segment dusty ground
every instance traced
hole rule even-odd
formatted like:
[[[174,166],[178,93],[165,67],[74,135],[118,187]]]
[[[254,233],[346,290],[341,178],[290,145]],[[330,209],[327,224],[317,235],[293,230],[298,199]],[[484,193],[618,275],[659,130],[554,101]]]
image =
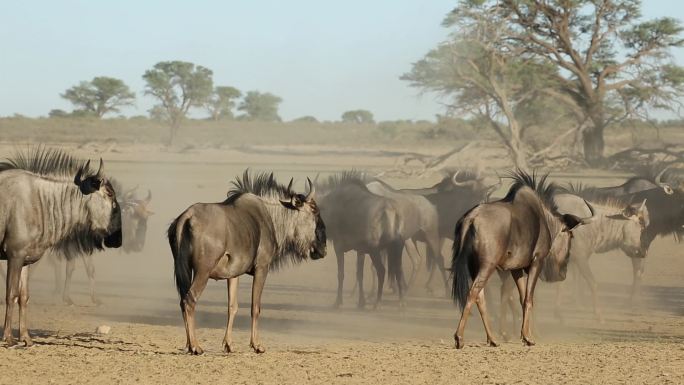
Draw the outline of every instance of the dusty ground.
[[[339,311],[331,308],[337,281],[334,255],[275,273],[267,281],[260,328],[267,353],[258,356],[249,350],[249,277],[241,281],[240,306],[234,338],[240,351],[227,356],[220,347],[227,317],[225,282],[210,283],[199,303],[199,337],[206,354],[198,358],[183,354],[184,333],[172,276],[172,261],[162,233],[172,218],[194,201],[217,201],[223,198],[230,180],[248,166],[256,170],[274,170],[279,177],[298,177],[300,187],[304,176],[354,167],[378,170],[391,166],[395,159],[380,152],[358,153],[331,148],[311,153],[305,148],[288,157],[279,149],[257,152],[208,150],[180,154],[142,145],[104,154],[108,172],[127,184],[153,190],[153,210],[157,213],[150,222],[146,252],[128,255],[110,251],[96,257],[99,292],[104,305],[90,306],[85,275],[81,265],[75,275],[73,298],[79,305],[65,308],[52,294],[53,282],[49,264],[39,264],[32,275],[30,325],[37,344],[31,348],[0,349],[0,384],[71,383],[160,383],[165,385],[195,383],[425,383],[502,384],[525,383],[684,384],[684,254],[670,238],[657,240],[647,262],[644,291],[638,308],[627,306],[632,264],[618,252],[592,257],[592,266],[601,286],[601,301],[606,309],[606,323],[597,324],[583,295],[579,300],[567,289],[564,324],[551,315],[552,288],[544,285],[538,291],[538,346],[525,348],[516,339],[496,348],[487,348],[478,315],[472,316],[466,334],[467,348],[454,350],[452,336],[459,314],[449,300],[428,295],[423,287],[425,277],[420,275],[404,311],[398,309],[395,296],[388,292],[382,310],[358,311],[349,292],[353,284],[353,259],[348,258],[345,305]],[[590,182],[604,185],[619,180],[618,175],[596,175]],[[433,179],[405,181],[389,180],[397,186],[425,185]],[[106,324],[113,328],[109,335],[94,335],[96,326]],[[83,155],[95,156],[99,149],[95,146],[81,149]],[[0,145],[0,156],[6,156],[12,146]]]

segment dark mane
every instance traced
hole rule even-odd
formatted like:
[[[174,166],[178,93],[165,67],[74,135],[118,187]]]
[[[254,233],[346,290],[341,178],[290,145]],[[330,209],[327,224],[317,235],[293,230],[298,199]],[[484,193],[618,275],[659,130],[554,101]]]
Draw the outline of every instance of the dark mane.
[[[242,178],[238,177],[232,182],[233,187],[228,191],[225,203],[230,204],[244,194],[249,193],[262,197],[270,197],[287,198],[293,194],[288,191],[287,187],[278,183],[275,179],[273,173],[261,172],[251,176],[249,168],[243,172]]]
[[[324,192],[329,191],[341,186],[351,184],[360,186],[366,189],[366,183],[370,181],[370,179],[365,172],[352,169],[330,175],[324,182],[317,184],[317,188]]]
[[[25,170],[38,175],[46,177],[65,178],[73,178],[77,172],[85,167],[86,161],[77,158],[62,149],[51,148],[40,145],[29,147],[24,151],[15,151],[14,155],[4,161],[0,162],[0,172],[15,169]],[[84,177],[95,175],[89,170],[84,170],[86,174]]]
[[[512,199],[520,188],[524,187],[528,187],[532,189],[542,201],[546,207],[548,209],[555,214],[558,214],[556,205],[555,205],[553,197],[559,191],[559,187],[554,183],[548,181],[549,174],[538,175],[535,170],[531,174],[518,168],[516,170],[508,172],[507,178],[512,179],[514,182],[506,196],[503,200]]]

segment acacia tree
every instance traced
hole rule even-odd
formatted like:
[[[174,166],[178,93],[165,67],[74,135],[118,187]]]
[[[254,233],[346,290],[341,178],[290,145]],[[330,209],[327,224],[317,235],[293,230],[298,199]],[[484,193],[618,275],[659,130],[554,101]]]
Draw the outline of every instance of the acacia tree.
[[[282,98],[267,92],[265,94],[258,91],[248,91],[238,108],[238,110],[244,112],[244,114],[241,118],[248,120],[271,121],[282,121],[278,113],[278,105],[282,102]]]
[[[76,106],[77,110],[101,118],[107,113],[112,112],[119,112],[121,107],[133,105],[135,100],[135,95],[122,80],[103,76],[94,78],[90,81],[84,81],[66,90],[60,97],[68,100]]]
[[[342,121],[348,123],[367,124],[371,124],[375,123],[373,113],[367,110],[360,109],[358,110],[352,110],[344,112],[341,117]]]
[[[442,24],[454,29],[448,40],[429,52],[424,58],[413,64],[411,71],[400,78],[425,91],[436,92],[446,99],[447,113],[469,116],[482,123],[494,131],[508,150],[512,160],[517,167],[526,169],[528,152],[524,139],[527,126],[522,126],[516,114],[521,106],[541,97],[541,91],[553,85],[550,81],[553,68],[528,55],[519,47],[510,44],[506,39],[508,31],[506,24],[501,22],[500,14],[493,9],[483,7],[475,3],[469,3],[451,13]]]
[[[164,61],[154,65],[153,69],[147,70],[142,77],[146,82],[145,94],[153,96],[160,102],[153,110],[161,117],[168,121],[170,126],[169,144],[173,144],[182,120],[186,117],[190,107],[203,107],[213,92],[213,72],[209,69],[189,62],[177,61]],[[160,114],[161,110],[165,113]]]
[[[243,95],[237,88],[226,86],[215,86],[212,96],[207,101],[205,105],[209,112],[213,120],[217,121],[220,119],[233,119],[233,109],[236,105],[235,100]]]
[[[641,0],[468,0],[461,2],[452,14],[457,17],[462,9],[476,4],[484,10],[497,13],[508,26],[507,37],[523,48],[526,53],[557,67],[554,78],[560,87],[549,91],[554,97],[579,111],[589,123],[583,131],[583,145],[585,160],[592,165],[600,165],[604,154],[604,131],[607,126],[622,120],[646,115],[651,107],[670,109],[678,105],[677,99],[684,94],[684,69],[671,62],[670,49],[684,45],[684,40],[680,36],[682,29],[680,22],[672,18],[663,18],[641,21]]]

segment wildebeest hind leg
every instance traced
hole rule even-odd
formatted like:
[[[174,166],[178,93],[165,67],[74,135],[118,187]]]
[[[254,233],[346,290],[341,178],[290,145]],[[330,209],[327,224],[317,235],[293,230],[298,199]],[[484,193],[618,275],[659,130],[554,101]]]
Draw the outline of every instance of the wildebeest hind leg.
[[[228,297],[228,315],[227,326],[223,342],[224,352],[228,353],[236,351],[235,350],[232,343],[232,331],[235,315],[237,314],[238,308],[237,290],[238,288],[238,277],[230,278],[227,283]]]
[[[480,294],[486,285],[488,279],[495,269],[495,266],[491,265],[482,265],[479,270],[470,288],[466,302],[454,337],[456,344],[456,348],[460,349],[464,347],[464,340],[463,336],[466,325],[473,303],[477,303],[479,308],[479,300]],[[491,337],[488,321],[485,321],[485,327],[488,337],[488,343],[493,340]],[[484,322],[485,318],[480,307],[480,312]]]
[[[252,317],[250,345],[255,352],[256,353],[263,353],[266,351],[261,344],[258,334],[258,322],[260,311],[261,297],[268,271],[268,267],[264,268],[257,268],[255,272],[253,280],[252,293],[251,315]]]
[[[478,295],[477,302],[478,307],[483,323],[487,336],[487,344],[493,347],[497,347],[498,345],[494,339],[489,322],[488,311],[487,311],[485,294],[485,290],[484,286]]]
[[[383,292],[384,282],[386,270],[379,252],[373,250],[370,254],[371,260],[375,268],[377,280],[377,284],[376,301],[374,305],[374,309],[380,307]]]
[[[199,355],[204,354],[196,338],[195,331],[195,311],[197,302],[208,282],[209,276],[209,272],[200,270],[196,272],[190,288],[188,292],[181,301],[181,310],[183,313],[185,323],[187,339],[187,345],[188,353]]]
[[[577,261],[577,266],[579,270],[580,274],[586,281],[590,288],[592,297],[593,307],[594,314],[600,323],[603,323],[604,321],[599,305],[598,300],[598,291],[597,293],[598,286],[591,270],[588,263],[588,259],[581,259]]]
[[[19,341],[24,343],[26,347],[32,346],[33,344],[28,331],[28,302],[29,296],[28,292],[29,270],[29,266],[25,266],[21,269],[19,285],[19,302],[18,300],[19,308]]]

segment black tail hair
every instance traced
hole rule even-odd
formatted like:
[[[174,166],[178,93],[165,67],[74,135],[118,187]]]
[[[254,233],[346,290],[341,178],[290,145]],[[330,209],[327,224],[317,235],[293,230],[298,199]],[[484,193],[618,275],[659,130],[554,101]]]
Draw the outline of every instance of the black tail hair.
[[[172,222],[167,230],[167,234],[174,261],[174,275],[176,287],[181,300],[185,298],[189,291],[192,283],[193,274],[190,262],[190,258],[192,253],[190,228],[190,224],[182,214]]]
[[[465,306],[470,288],[470,283],[479,270],[478,262],[473,248],[472,241],[475,234],[475,229],[472,225],[472,221],[468,220],[467,217],[463,217],[456,223],[451,267],[452,283],[452,298],[457,305],[463,310]],[[468,233],[463,234],[464,230]]]

